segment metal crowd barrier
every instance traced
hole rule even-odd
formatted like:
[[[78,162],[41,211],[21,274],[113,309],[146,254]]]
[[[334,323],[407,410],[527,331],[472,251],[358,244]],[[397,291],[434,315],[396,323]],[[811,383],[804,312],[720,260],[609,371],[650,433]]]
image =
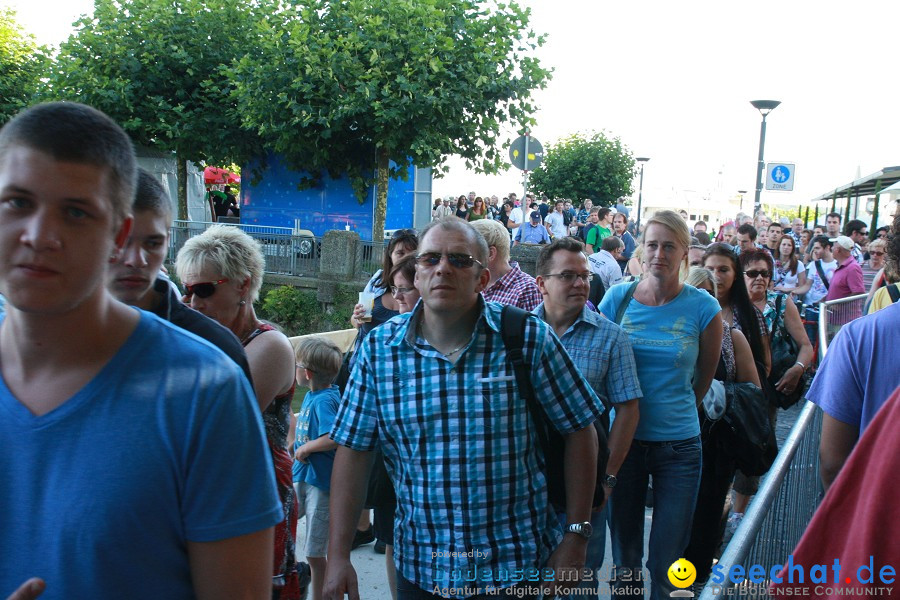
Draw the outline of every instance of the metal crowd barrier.
[[[764,478],[744,518],[718,562],[716,572],[724,574],[724,582],[718,584],[712,576],[700,595],[700,600],[722,600],[736,598],[754,598],[768,597],[769,574],[773,566],[783,564],[796,546],[812,517],[823,494],[819,473],[818,449],[821,432],[822,412],[819,407],[807,401],[770,470]],[[819,304],[819,357],[824,358],[828,345],[843,325],[860,316],[867,296],[864,294]],[[767,578],[761,583],[752,583],[746,580],[740,584],[731,584],[728,574],[734,565],[743,566],[745,576],[752,565],[763,565]]]
[[[228,226],[240,228],[252,237],[260,242],[265,256],[265,272],[271,274],[281,274],[297,276],[314,276],[318,273],[322,239],[307,235],[297,235],[296,230],[289,227],[278,227],[243,224],[221,223]],[[168,262],[174,262],[178,252],[187,240],[218,223],[175,220],[169,237]]]

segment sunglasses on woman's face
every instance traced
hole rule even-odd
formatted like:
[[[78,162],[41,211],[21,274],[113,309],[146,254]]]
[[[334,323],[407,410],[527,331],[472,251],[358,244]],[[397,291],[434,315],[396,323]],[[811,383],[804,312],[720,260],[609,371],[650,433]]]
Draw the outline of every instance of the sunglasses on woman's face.
[[[762,278],[767,279],[772,275],[768,270],[748,270],[743,273],[751,279],[755,279],[758,277],[762,276]]]
[[[208,298],[214,294],[218,285],[229,281],[229,279],[223,279],[216,281],[195,283],[191,285],[184,285],[188,296],[195,295],[202,299]]]

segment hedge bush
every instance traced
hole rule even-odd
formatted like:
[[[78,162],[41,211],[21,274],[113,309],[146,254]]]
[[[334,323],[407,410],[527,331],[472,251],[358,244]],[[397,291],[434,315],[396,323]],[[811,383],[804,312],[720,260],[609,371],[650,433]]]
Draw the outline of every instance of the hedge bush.
[[[257,306],[257,314],[259,318],[272,322],[283,328],[285,334],[289,336],[303,335],[350,328],[349,319],[358,297],[356,292],[340,289],[335,293],[335,303],[325,310],[317,300],[316,291],[285,285],[268,290],[261,298]]]

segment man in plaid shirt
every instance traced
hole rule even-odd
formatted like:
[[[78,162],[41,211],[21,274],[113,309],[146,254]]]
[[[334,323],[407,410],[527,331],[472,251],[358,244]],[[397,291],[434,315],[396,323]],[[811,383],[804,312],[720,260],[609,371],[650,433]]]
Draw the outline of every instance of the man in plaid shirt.
[[[325,598],[358,598],[358,586],[349,553],[356,522],[363,503],[372,450],[380,443],[397,495],[395,542],[398,600],[428,597],[461,598],[484,595],[532,578],[536,587],[540,568],[553,569],[557,575],[565,568],[582,568],[588,541],[598,442],[592,423],[602,414],[602,405],[547,324],[535,319],[527,319],[523,354],[533,376],[535,395],[549,421],[566,439],[567,533],[563,534],[549,502],[537,437],[524,399],[517,392],[514,368],[507,358],[500,328],[501,305],[485,302],[480,294],[489,281],[487,243],[468,223],[451,219],[433,222],[421,232],[415,284],[423,298],[412,312],[395,318],[374,330],[363,343],[331,434],[338,447],[333,473],[330,549]]]
[[[512,305],[527,311],[533,310],[541,302],[542,297],[534,278],[520,269],[517,262],[510,262],[510,240],[505,228],[498,221],[478,220],[470,224],[484,237],[488,245],[489,251],[487,267],[490,274],[490,279],[482,295],[486,301],[495,302],[505,305]]]

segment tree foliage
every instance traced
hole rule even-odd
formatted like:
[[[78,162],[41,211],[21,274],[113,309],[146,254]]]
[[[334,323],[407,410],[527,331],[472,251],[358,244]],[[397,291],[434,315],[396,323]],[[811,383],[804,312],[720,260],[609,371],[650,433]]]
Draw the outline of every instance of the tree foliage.
[[[614,206],[618,198],[633,193],[632,183],[635,175],[635,161],[631,152],[618,137],[609,138],[602,131],[583,134],[574,134],[560,140],[546,150],[542,164],[530,176],[530,186],[533,191],[545,193],[551,198],[567,198],[575,201],[589,198],[599,206]]]
[[[47,95],[52,98],[77,100],[98,108],[117,120],[136,142],[166,152],[176,152],[180,168],[186,160],[219,163],[242,163],[263,150],[255,133],[242,128],[231,95],[231,83],[222,72],[246,52],[266,30],[259,30],[251,16],[255,10],[264,10],[267,2],[260,0],[95,0],[94,14],[78,20],[74,34],[61,46],[56,67],[50,78]],[[186,207],[180,186],[179,216],[184,219]]]
[[[398,177],[409,161],[444,172],[447,155],[461,155],[469,168],[490,172],[502,167],[503,125],[508,122],[514,129],[532,122],[531,91],[545,87],[550,75],[531,54],[544,40],[528,28],[529,12],[513,2],[495,4],[477,0],[298,0],[269,15],[268,22],[274,34],[265,38],[258,52],[245,54],[232,72],[236,87],[235,96],[245,124],[257,130],[273,151],[281,153],[292,168],[312,173],[349,174],[361,202],[374,177],[378,184],[373,239],[379,239],[383,230],[388,176]],[[389,169],[391,159],[400,167]]]
[[[48,57],[46,49],[38,45],[33,36],[24,32],[15,18],[15,11],[3,7],[0,11],[0,126],[25,107],[33,102],[42,74],[48,63]]]

